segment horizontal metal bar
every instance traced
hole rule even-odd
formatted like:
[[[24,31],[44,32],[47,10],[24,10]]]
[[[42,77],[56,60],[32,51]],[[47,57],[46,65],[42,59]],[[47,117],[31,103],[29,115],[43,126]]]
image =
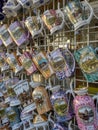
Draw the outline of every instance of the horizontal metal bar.
[[[76,80],[76,81],[83,82],[87,82],[87,80],[77,79]],[[91,82],[92,83],[98,84],[98,82]],[[90,82],[89,82],[89,83],[90,83]]]
[[[89,43],[94,43],[98,42],[98,40],[91,40],[93,41],[89,41]],[[84,41],[80,42],[75,42],[79,44],[79,43],[83,44],[81,43],[87,43],[87,41]]]

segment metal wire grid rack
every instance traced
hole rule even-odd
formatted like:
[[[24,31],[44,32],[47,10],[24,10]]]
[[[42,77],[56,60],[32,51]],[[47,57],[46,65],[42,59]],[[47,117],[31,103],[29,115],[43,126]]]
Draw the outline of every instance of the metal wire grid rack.
[[[71,30],[69,29],[65,26],[63,30],[60,31],[60,32],[53,35],[50,35],[49,31],[47,29],[44,35],[40,36],[39,37],[34,39],[33,41],[34,43],[34,47],[36,47],[40,49],[41,50],[45,50],[46,52],[50,50],[48,49],[52,50],[61,47],[59,48],[64,48],[68,47],[71,51],[72,53],[78,49],[87,45],[91,45],[95,48],[97,47],[98,37],[98,21],[94,16],[90,24],[81,28],[77,31]],[[80,69],[77,65],[76,63],[76,69],[75,73],[74,78],[76,85],[77,87],[77,85],[82,83],[83,84],[87,85],[88,86],[92,85],[92,86],[96,87],[96,86],[98,83],[97,81],[93,83],[92,84],[87,82],[82,73]],[[53,9],[57,8],[56,7],[56,3],[57,4],[56,0],[53,0],[52,5]],[[61,3],[61,9],[64,6],[66,1],[64,0],[62,0]],[[61,82],[56,79],[56,83],[58,84],[58,82],[64,86],[65,85],[65,81],[64,80],[62,84]],[[44,6],[44,10],[46,10],[46,6]],[[54,80],[54,85],[55,83],[55,78]]]
[[[65,29],[60,32],[59,33],[52,36],[48,35],[50,34],[46,34],[46,36],[42,37],[40,37],[34,40],[37,41],[34,43],[38,45],[35,46],[38,46],[39,49],[42,50],[48,51],[48,49],[52,50],[60,47],[61,48],[66,48],[64,47],[69,46],[69,48],[71,51],[72,52],[76,51],[77,48],[79,48],[83,47],[87,45],[92,45],[95,49],[98,45],[97,46],[98,38],[98,26],[96,26],[96,21],[98,20],[94,19],[90,25],[85,26],[85,27],[80,29],[78,32],[74,32],[73,30],[65,31]],[[92,83],[88,83],[86,79],[84,77],[81,71],[81,70],[77,64],[76,62],[76,67],[74,75],[74,83],[75,87],[78,87],[80,85],[88,86],[89,88],[91,87],[90,91],[92,96],[98,92],[97,85],[98,85],[98,81]],[[52,84],[53,85],[57,85],[57,84],[61,85],[64,89],[69,89],[70,83],[69,85],[71,78],[66,79],[62,81],[60,81],[54,77],[51,78]],[[78,129],[77,125],[75,125],[75,118],[74,120],[74,124],[72,125],[74,130]],[[47,82],[45,79],[44,83],[47,84],[48,84],[48,83],[50,79]],[[93,90],[96,89],[95,91]]]
[[[52,35],[50,35],[49,31],[46,31],[46,34],[40,37],[34,39],[34,48],[35,46],[37,47],[41,50],[45,50],[47,53],[47,51],[55,49],[61,47],[59,48],[64,48],[68,47],[71,51],[72,53],[78,49],[87,45],[91,45],[95,48],[98,47],[98,18],[97,20],[94,16],[90,24],[81,28],[77,31],[65,29],[67,28],[65,25],[65,28],[63,30],[56,34]],[[92,83],[88,83],[86,79],[84,77],[81,70],[77,64],[76,62],[76,66],[74,76],[74,86],[77,87],[80,85],[82,85],[86,86],[90,88],[90,93],[88,93],[92,96],[98,92],[97,85],[98,87],[98,81]],[[53,85],[57,85],[57,84],[61,85],[64,89],[68,89],[70,85],[69,83],[70,83],[71,78],[68,78],[62,81],[60,81],[54,77],[51,78],[52,84]],[[72,125],[73,129],[74,130],[78,130],[78,126],[76,124],[75,117]],[[56,0],[53,0],[52,5],[53,9],[57,8],[56,7]],[[62,8],[65,4],[66,1],[64,0],[62,0],[61,7]],[[46,85],[49,81],[50,83],[50,78],[48,81],[44,80],[44,82]],[[44,10],[48,7],[44,6]],[[94,8],[96,12],[96,14],[98,13],[96,9]],[[94,0],[93,3],[94,5]]]
[[[33,46],[31,47],[36,47],[41,50],[45,50],[47,53],[47,51],[55,49],[61,47],[59,48],[64,48],[68,47],[71,51],[72,53],[78,49],[79,48],[83,47],[87,45],[91,45],[95,48],[98,47],[98,21],[94,16],[90,24],[79,29],[78,31],[70,30],[65,26],[65,28],[58,33],[53,35],[50,35],[49,31],[47,30],[46,29],[46,33],[42,34],[42,35],[34,39],[33,40]],[[92,83],[88,83],[86,79],[84,77],[81,71],[81,70],[77,64],[76,65],[75,72],[73,78],[74,76],[74,86],[76,86],[83,85],[88,86],[94,89],[95,88],[97,88],[98,82],[98,81]],[[48,80],[43,79],[43,84],[49,84],[51,79],[52,85],[57,85],[57,84],[61,85],[64,89],[69,89],[70,83],[71,78],[68,78],[62,81],[60,81],[53,76],[52,78],[47,81]],[[57,1],[55,0],[53,0],[48,7],[46,4],[42,10],[44,11],[48,8],[51,8],[56,9],[57,7]],[[75,122],[75,118],[72,125],[73,126],[73,130],[77,130],[78,128]],[[61,8],[65,6],[66,0],[60,0],[61,6]],[[98,92],[98,88],[97,91],[94,91],[90,94],[96,94],[94,93]]]

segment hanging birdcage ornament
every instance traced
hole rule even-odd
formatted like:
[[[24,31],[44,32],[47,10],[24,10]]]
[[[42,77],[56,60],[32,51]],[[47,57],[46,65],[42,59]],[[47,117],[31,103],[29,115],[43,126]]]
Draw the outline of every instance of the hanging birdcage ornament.
[[[11,98],[10,105],[10,106],[16,114],[17,116],[16,120],[15,118],[15,123],[11,123],[11,126],[12,130],[17,130],[17,129],[21,130],[22,126],[21,120],[20,117],[20,111],[19,106],[20,108],[21,103],[17,98],[13,98],[12,100]]]
[[[18,21],[14,21],[16,22],[11,23],[8,29],[9,32],[14,42],[15,42],[18,47],[21,47],[22,45],[22,47],[27,45],[29,36],[28,32],[24,29],[26,28],[23,28],[23,22]]]
[[[38,115],[34,118],[34,122],[33,120],[35,130],[49,130],[49,125],[48,118],[44,115]]]
[[[46,79],[47,79],[53,75],[54,73],[54,72],[50,64],[47,59],[46,54],[45,56],[44,52],[39,52],[39,53],[34,55],[33,60],[33,61],[39,70],[45,78]]]
[[[37,69],[35,65],[32,60],[32,57],[30,53],[25,51],[26,52],[22,52],[24,53],[20,55],[22,56],[18,56],[20,57],[18,58],[23,67],[27,72],[28,75],[30,75],[34,73],[36,70],[37,72]]]
[[[5,60],[9,65],[12,69],[15,74],[16,72],[16,74],[20,72],[21,70],[22,72],[23,67],[21,66],[20,65],[17,59],[16,58],[15,54],[13,53],[9,54],[11,53],[6,53],[6,57]]]
[[[16,95],[13,89],[13,85],[15,85],[15,83],[16,83],[20,80],[16,77],[12,77],[14,78],[8,78],[5,82],[5,86],[7,90],[8,95],[11,99],[12,98],[16,97]]]
[[[7,24],[3,24],[0,28],[0,38],[2,41],[5,47],[9,48],[13,48],[15,45],[13,40],[12,37],[11,38],[9,31],[8,33],[8,29]]]
[[[16,1],[18,0],[8,0],[6,4],[5,4],[3,8],[3,11],[9,19],[9,17],[13,17],[17,16],[17,15],[21,8],[20,4]]]
[[[59,85],[57,86],[51,87],[50,90],[52,91],[51,102],[53,107],[56,114],[56,118],[58,122],[64,122],[70,120],[73,116],[73,112],[72,107],[70,103],[70,99],[68,99],[67,91],[65,91],[61,90]]]
[[[33,5],[33,4],[32,0],[17,0],[18,3],[25,9],[30,9]]]
[[[6,113],[8,118],[10,122],[10,127],[13,127],[15,124],[20,123],[20,118],[16,111],[17,110],[15,110],[11,107],[7,107],[6,109]]]
[[[75,65],[75,61],[73,56],[69,50],[67,49],[59,49],[61,48],[51,51],[53,52],[48,53],[48,58],[51,64],[53,69],[56,74],[56,77],[61,80],[65,79],[67,77],[73,76],[72,75],[74,71]]]
[[[34,73],[31,77],[31,81],[35,82],[42,83],[44,82],[44,78],[40,72],[36,73]],[[38,86],[39,86],[39,85],[38,84]]]
[[[96,52],[93,48],[92,46],[87,46],[85,47],[84,47],[78,50],[74,53],[76,60],[78,63],[84,75],[88,82],[93,82],[97,80],[98,78],[98,58]]]
[[[42,33],[43,27],[43,22],[40,16],[39,12],[38,11],[38,16],[30,16],[25,20],[25,24],[28,29],[30,32],[33,38],[34,37],[38,36]]]
[[[3,51],[1,50],[5,48],[5,47],[2,40],[0,38],[0,51]]]
[[[71,23],[73,26],[74,30],[76,30],[81,27],[90,23],[91,20],[93,15],[93,10],[91,6],[90,5],[87,0],[85,0],[82,2],[79,1],[81,0],[74,0],[72,1],[68,1],[67,5],[63,8],[63,10],[65,17],[66,24]],[[89,14],[86,13],[89,12]]]
[[[93,100],[95,101],[96,113],[96,117],[98,121],[98,94],[93,96]],[[98,125],[97,123],[97,127],[98,129]]]
[[[25,107],[21,113],[21,118],[23,125],[24,130],[34,129],[32,128],[34,128],[33,121],[33,117],[34,115],[32,114],[35,114],[34,111],[36,108],[36,107],[35,103],[33,103]]]
[[[39,114],[43,114],[50,111],[52,108],[50,100],[47,92],[45,88],[40,86],[36,86],[32,94],[33,98],[37,108],[37,110]]]
[[[7,94],[5,98],[5,102],[6,106],[9,106],[5,109],[6,113],[6,114],[10,122],[10,124],[13,130],[15,130],[13,128],[15,124],[15,123],[19,123],[20,121],[20,112],[18,107],[19,107],[21,103],[20,102],[17,98],[12,86],[19,80],[16,78],[9,79],[11,78],[9,78],[4,81],[5,82],[5,86],[7,90]],[[12,115],[11,113],[12,111]],[[14,117],[15,115],[15,119]]]
[[[73,95],[74,99],[73,102],[74,110],[76,117],[77,123],[80,130],[89,130],[87,129],[91,130],[95,130],[97,127],[97,119],[96,115],[94,102],[92,98],[92,96],[91,98],[88,94],[88,87],[83,86],[83,88],[81,85],[81,88],[73,88],[73,80],[71,80],[70,85],[71,91]],[[75,97],[74,91],[77,95]]]
[[[0,55],[0,68],[2,73],[6,71],[10,68],[7,62],[5,62],[5,60],[6,54],[3,52],[1,52]]]
[[[9,124],[9,119],[7,118],[6,111],[6,105],[3,100],[1,103],[0,101],[0,116],[1,124],[0,125],[2,126],[6,126],[4,125]]]
[[[32,94],[30,91],[28,81],[24,80],[21,80],[13,86],[13,88],[17,96],[21,102],[22,106],[25,107],[32,103],[33,102],[31,94]]]
[[[51,33],[52,34],[62,29],[63,29],[65,20],[64,19],[64,14],[61,12],[60,7],[60,3],[58,3],[58,10],[52,10],[54,9],[48,10],[46,10],[43,15],[42,18],[43,21],[47,27],[50,31]]]

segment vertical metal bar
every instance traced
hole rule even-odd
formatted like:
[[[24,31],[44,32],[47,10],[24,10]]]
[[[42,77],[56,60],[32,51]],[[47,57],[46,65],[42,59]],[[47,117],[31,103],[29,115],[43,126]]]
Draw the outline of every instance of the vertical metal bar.
[[[63,48],[65,48],[65,43],[64,36],[65,34],[64,29],[63,27],[62,38],[61,38],[63,41]],[[65,89],[66,84],[65,86],[66,82],[66,80],[67,79],[63,80],[63,86]],[[63,0],[63,9],[65,5],[65,0]]]
[[[53,9],[55,9],[55,3],[56,5],[55,1],[56,0],[53,0]]]
[[[76,51],[77,41],[77,37],[76,36],[77,32],[75,31],[74,31],[74,42],[75,50],[73,51]],[[74,81],[74,87],[76,87],[76,72],[75,70]]]
[[[88,24],[87,33],[87,45],[89,45],[89,39],[90,41],[89,33],[90,31],[89,26]]]
[[[77,32],[78,31],[74,31],[74,39],[73,43],[74,41],[75,50],[73,51],[76,51],[76,47],[77,43],[76,44],[77,40],[77,34],[76,36]],[[74,77],[74,89],[76,86],[76,72],[75,70]],[[74,119],[74,130],[75,130],[75,117]]]
[[[65,5],[65,0],[63,0],[63,8]]]
[[[90,32],[89,34],[90,30],[89,26],[88,24],[87,33],[87,45],[89,45],[90,38],[89,36]],[[88,88],[89,84],[87,81],[87,84],[86,82]]]

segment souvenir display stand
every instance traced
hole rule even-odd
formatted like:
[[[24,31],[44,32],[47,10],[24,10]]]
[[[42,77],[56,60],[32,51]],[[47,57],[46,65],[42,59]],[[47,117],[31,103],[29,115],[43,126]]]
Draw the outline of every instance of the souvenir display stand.
[[[98,8],[98,4],[97,0],[38,0],[0,0],[0,130],[98,130],[98,62]]]

